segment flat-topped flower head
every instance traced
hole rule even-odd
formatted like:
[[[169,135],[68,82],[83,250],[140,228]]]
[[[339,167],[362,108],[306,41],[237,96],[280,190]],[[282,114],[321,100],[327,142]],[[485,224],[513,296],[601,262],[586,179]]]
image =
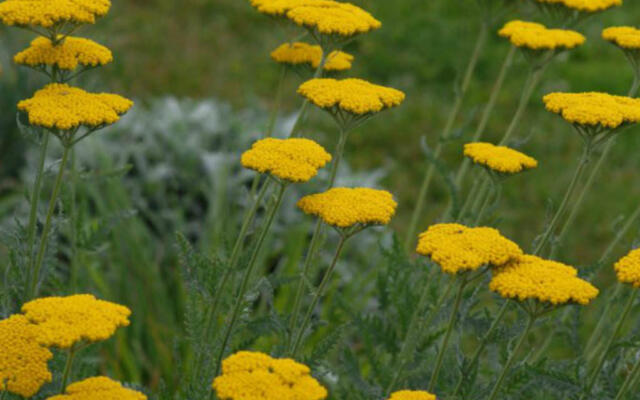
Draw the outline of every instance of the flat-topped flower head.
[[[109,378],[105,377],[93,377],[72,384],[67,387],[64,394],[56,395],[48,398],[47,400],[137,400],[146,400],[147,396],[137,391],[123,387],[120,383]]]
[[[271,400],[324,400],[328,394],[327,390],[315,379],[310,374],[310,368],[291,359],[277,359],[258,352],[240,351],[230,356],[222,362],[222,374],[214,379],[212,386],[216,393],[218,398],[222,400],[246,400],[250,399]]]
[[[632,285],[636,288],[640,288],[640,249],[635,249],[619,260],[614,266],[618,281]]]
[[[581,93],[563,93],[559,92],[549,94],[544,96],[543,100],[548,111],[558,114],[565,120],[575,125],[587,127],[599,127],[613,129],[625,124],[630,124],[640,122],[640,100],[631,97],[611,95],[606,93],[593,92]]]
[[[279,179],[290,182],[306,182],[317,175],[318,170],[326,165],[331,159],[331,155],[320,145],[312,140],[301,138],[280,139],[274,138],[267,138],[255,142],[250,149],[242,154],[241,162],[244,167],[263,173],[268,173]]]
[[[623,1],[621,0],[534,0],[541,4],[555,5],[564,7],[568,9],[586,13],[592,13],[604,11],[613,7],[622,5]]]
[[[87,67],[95,67],[104,65],[113,61],[113,57],[112,53],[108,48],[88,39],[73,37],[68,37],[58,44],[54,45],[49,38],[39,37],[32,41],[29,47],[14,56],[14,62],[18,64],[34,67],[43,66],[55,66],[63,70],[75,70],[79,65]]]
[[[521,172],[528,169],[536,168],[538,164],[537,160],[525,154],[505,146],[497,146],[490,143],[478,142],[474,143],[467,143],[464,147],[464,155],[468,157],[475,163],[486,167],[501,174],[513,174]]]
[[[105,340],[114,335],[117,328],[128,326],[130,322],[128,318],[131,312],[127,307],[111,302],[96,299],[93,295],[82,294],[63,297],[47,297],[34,300],[23,305],[22,311],[29,321],[38,326],[40,343],[49,347],[68,348],[79,342],[93,343]]]
[[[436,396],[430,393],[425,391],[406,390],[397,391],[392,393],[388,400],[436,400]]]
[[[598,295],[599,291],[593,285],[577,276],[577,270],[570,266],[557,262],[530,255],[525,255],[500,268],[494,269],[490,287],[492,291],[499,293],[502,297],[522,301],[530,299],[554,305],[568,304],[573,303],[586,305]]]
[[[49,28],[59,24],[91,24],[95,23],[97,18],[101,17],[107,14],[111,6],[110,0],[6,0],[0,3],[0,22],[6,25],[13,26],[35,26]]]
[[[45,383],[51,382],[52,375],[48,368],[47,362],[53,357],[52,353],[46,348],[40,345],[38,341],[38,327],[33,324],[23,315],[14,315],[0,321],[0,394],[6,391],[19,395],[25,398],[29,398],[35,395]]]
[[[317,45],[312,45],[301,42],[296,42],[292,43],[285,43],[280,46],[271,53],[272,59],[279,63],[295,66],[302,65],[308,65],[315,69],[320,65],[323,52],[321,46]],[[326,71],[344,71],[351,68],[354,57],[347,53],[338,50],[330,52],[323,68]]]
[[[398,90],[373,84],[361,79],[350,78],[339,80],[328,78],[316,78],[303,83],[298,89],[298,93],[305,97],[316,106],[334,112],[338,109],[354,115],[365,115],[379,112],[385,109],[400,105],[404,100],[405,94]]]
[[[326,224],[340,228],[348,228],[354,226],[384,225],[388,224],[395,213],[397,205],[393,198],[392,194],[386,191],[367,188],[333,188],[325,192],[306,196],[298,201],[297,205],[304,213],[321,218]]]
[[[533,50],[554,50],[571,49],[581,45],[585,42],[586,38],[581,34],[572,30],[556,29],[547,29],[544,25],[516,20],[509,22],[499,31],[499,35],[509,39],[512,44],[517,47]]]
[[[97,94],[87,92],[81,89],[64,84],[52,83],[37,91],[32,98],[18,102],[18,109],[28,114],[29,124],[52,129],[69,130],[82,126],[94,128],[115,123],[125,113],[133,106],[133,102],[119,95],[103,93]]]
[[[515,243],[501,235],[499,231],[493,228],[485,227],[469,227],[454,223],[443,223],[430,226],[426,231],[420,234],[417,249],[417,253],[428,257],[435,263],[439,265],[443,272],[450,274],[455,274],[468,271],[473,271],[485,266],[499,267],[514,259],[519,258],[523,253],[519,246]]]
[[[634,27],[624,26],[620,26],[618,27],[611,27],[607,28],[602,31],[602,38],[625,50],[637,51],[640,50],[640,30]]]

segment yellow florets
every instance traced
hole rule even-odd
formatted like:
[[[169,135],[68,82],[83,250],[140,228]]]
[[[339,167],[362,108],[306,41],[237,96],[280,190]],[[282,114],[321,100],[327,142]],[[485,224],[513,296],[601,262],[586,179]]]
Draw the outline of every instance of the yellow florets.
[[[586,93],[552,93],[544,96],[543,100],[548,111],[561,115],[563,119],[574,124],[586,126],[601,126],[607,128],[616,128],[623,124],[630,123],[637,123],[640,119],[640,100],[624,96],[617,96],[604,93],[592,92]]]
[[[125,113],[133,106],[133,102],[123,97],[113,94],[102,93],[98,94],[89,93],[81,89],[64,84],[50,84],[35,93],[33,97],[18,103],[18,110],[28,113],[30,124],[47,128],[54,128],[62,130],[69,130],[82,125],[90,127],[97,127],[112,124],[118,121],[121,115]]]
[[[33,300],[23,305],[22,310],[28,320],[37,325],[39,329],[38,335],[41,344],[52,347],[69,348],[78,342],[82,341],[91,343],[105,340],[113,336],[117,328],[130,325],[128,318],[131,312],[127,307],[113,303],[96,299],[93,295],[84,294],[64,297],[49,297]]]
[[[92,377],[79,382],[73,383],[66,388],[65,394],[62,394],[50,397],[46,400],[137,400],[146,400],[147,396],[137,391],[123,387],[120,383],[109,378],[105,377]]]
[[[51,382],[52,376],[46,363],[54,356],[47,348],[41,346],[38,341],[38,327],[30,323],[27,318],[22,315],[14,315],[0,321],[0,393],[7,391],[28,398],[34,396],[45,383]]]
[[[477,142],[465,144],[464,149],[464,155],[470,158],[473,162],[487,167],[497,172],[505,174],[513,174],[528,169],[536,168],[538,164],[537,160],[525,154],[505,146],[497,146],[490,143]]]
[[[286,43],[281,45],[271,53],[272,59],[279,63],[294,65],[308,64],[315,68],[319,66],[321,61],[323,52],[321,46],[317,45],[312,45],[300,42]],[[328,71],[343,71],[351,68],[354,57],[347,53],[340,51],[334,51],[328,54],[323,70]]]
[[[436,396],[428,392],[424,391],[401,390],[403,391],[398,391],[391,394],[391,397],[387,400],[436,400]]]
[[[632,284],[636,288],[640,288],[640,249],[635,249],[621,259],[614,265],[614,269],[616,272],[618,280],[623,283]]]
[[[54,45],[49,38],[39,37],[32,41],[30,47],[15,55],[14,60],[15,63],[34,67],[42,65],[55,66],[64,70],[73,70],[79,65],[94,67],[104,65],[113,61],[113,57],[111,52],[108,48],[88,39],[72,37],[68,37],[61,43]]]
[[[502,297],[523,300],[532,299],[555,305],[571,303],[586,305],[598,295],[600,291],[588,282],[577,277],[577,270],[570,266],[557,262],[530,255],[525,255],[500,268],[494,270],[492,279],[490,283],[490,289],[500,294]]]
[[[324,400],[328,394],[326,389],[315,379],[310,374],[310,369],[305,365],[298,363],[291,359],[276,359],[262,353],[256,352],[240,351],[229,357],[222,362],[222,374],[214,379],[212,386],[216,393],[218,398],[222,400],[247,400],[251,399],[262,400]]]
[[[640,30],[633,27],[621,26],[619,27],[611,27],[607,28],[602,31],[602,38],[626,50],[640,50]]]
[[[445,273],[456,274],[460,272],[473,271],[485,266],[499,267],[522,255],[522,251],[518,245],[500,234],[498,230],[487,227],[467,227],[461,224],[449,223],[431,225],[428,230],[419,235],[417,253],[430,257]]]
[[[378,224],[383,225],[388,224],[395,213],[397,204],[393,199],[392,194],[386,191],[367,188],[333,188],[325,192],[306,196],[298,201],[297,205],[304,213],[317,216],[329,225],[341,228],[347,228],[359,224],[366,226]]]
[[[527,48],[533,50],[571,49],[583,44],[586,39],[583,35],[575,31],[559,29],[547,29],[544,25],[516,20],[509,22],[499,31],[499,35],[509,39],[514,46]]]
[[[590,13],[603,11],[609,8],[622,5],[622,0],[536,0],[540,3],[555,4],[561,5],[570,9]]]
[[[110,0],[6,0],[0,3],[0,22],[6,25],[31,26],[40,26],[45,28],[49,28],[57,24],[68,22],[74,24],[94,24],[97,18],[106,15],[110,8],[111,4]]]
[[[339,80],[327,78],[315,78],[304,83],[298,88],[298,93],[302,95],[317,106],[326,109],[331,109],[338,108],[353,114],[360,115],[371,113],[375,113],[391,107],[397,106],[403,102],[405,97],[404,93],[398,90],[373,84],[363,80],[351,78],[347,79]]]

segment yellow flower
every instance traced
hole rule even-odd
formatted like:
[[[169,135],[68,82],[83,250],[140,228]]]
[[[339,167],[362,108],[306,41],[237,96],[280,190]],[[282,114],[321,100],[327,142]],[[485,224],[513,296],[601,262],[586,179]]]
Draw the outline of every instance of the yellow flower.
[[[0,321],[0,393],[7,391],[28,398],[34,396],[45,383],[51,382],[52,376],[48,368],[47,363],[53,356],[49,350],[38,343],[38,327],[30,323],[27,318],[22,315],[14,315]]]
[[[304,83],[299,87],[298,92],[318,107],[335,111],[336,108],[353,114],[360,115],[378,112],[388,108],[400,105],[404,100],[405,96],[404,93],[398,90],[373,84],[363,80],[351,78],[347,79],[339,80],[328,78],[315,78]]]
[[[18,102],[18,109],[28,114],[30,124],[47,128],[53,128],[63,130],[69,130],[83,125],[89,127],[98,127],[115,123],[119,120],[121,115],[125,113],[133,106],[133,102],[123,97],[113,94],[102,93],[98,94],[89,93],[81,89],[64,84],[50,84],[38,91],[32,98]]]
[[[11,26],[15,25],[22,26],[40,26],[46,28],[54,27],[54,25],[68,22],[74,24],[94,24],[97,18],[106,15],[110,8],[111,4],[110,0],[6,0],[0,3],[0,20],[3,24]]]
[[[49,397],[48,400],[139,400],[146,400],[147,396],[137,391],[123,387],[120,383],[109,378],[105,377],[93,377],[72,384],[67,387],[65,393]]]
[[[279,63],[294,65],[307,64],[311,65],[313,68],[317,68],[320,64],[322,56],[322,48],[318,45],[312,45],[300,42],[286,43],[281,45],[271,53],[272,59]],[[347,53],[340,51],[334,51],[328,54],[323,70],[328,71],[343,71],[351,68],[354,57]]]
[[[61,43],[54,46],[49,38],[39,37],[32,41],[30,47],[15,55],[14,60],[15,63],[34,67],[42,65],[55,66],[64,70],[73,70],[79,65],[94,67],[104,65],[113,61],[113,57],[111,51],[107,48],[93,41],[84,38],[68,37]]]
[[[251,149],[242,154],[241,162],[244,167],[255,170],[261,173],[269,173],[278,178],[291,182],[305,182],[316,176],[318,169],[324,167],[331,159],[331,155],[321,146],[312,140],[299,138],[283,139],[267,138],[258,141],[253,144]]]
[[[431,225],[428,230],[419,235],[417,253],[431,258],[432,261],[439,265],[443,272],[450,274],[476,270],[484,266],[499,267],[522,255],[522,251],[518,245],[501,235],[498,230],[487,227],[467,227],[461,224],[449,223]]]
[[[318,216],[327,224],[341,228],[347,228],[359,224],[364,226],[377,224],[384,225],[388,224],[395,213],[397,204],[393,199],[392,194],[386,191],[366,188],[333,188],[325,192],[306,196],[298,201],[297,205],[306,214]]]
[[[228,400],[246,400],[250,399],[269,400],[324,400],[327,396],[327,390],[315,379],[310,374],[310,369],[305,365],[298,363],[291,359],[276,359],[259,352],[240,351],[225,359],[222,364],[222,374],[214,379],[212,386],[216,392],[219,399]]]
[[[561,115],[563,119],[574,124],[585,126],[599,126],[607,128],[616,128],[623,124],[630,123],[637,123],[640,119],[640,100],[624,96],[617,96],[604,93],[592,92],[585,93],[552,93],[544,96],[543,100],[548,111]]]
[[[600,291],[588,282],[577,277],[577,270],[570,266],[555,261],[547,260],[531,255],[525,255],[500,268],[494,270],[492,279],[490,283],[490,289],[500,294],[502,297],[523,300],[532,299],[555,305],[571,303],[586,305],[598,295]]]
[[[419,391],[404,390],[400,391],[397,391],[391,394],[391,397],[387,400],[436,400],[436,396],[428,392],[424,391]]]
[[[113,336],[117,328],[130,325],[128,318],[131,312],[127,307],[113,303],[96,299],[93,295],[84,294],[64,297],[49,297],[33,300],[23,305],[22,310],[28,320],[37,325],[39,329],[39,340],[41,344],[51,347],[69,348],[78,342],[83,341],[92,343],[105,340]]]
[[[614,265],[614,269],[616,272],[618,280],[623,283],[632,284],[636,288],[640,288],[640,249],[635,249],[621,259]]]
[[[582,12],[591,13],[602,11],[612,7],[622,5],[622,0],[536,0],[540,3],[553,4],[561,5],[570,9],[575,10]]]
[[[499,35],[509,39],[514,46],[527,48],[533,50],[571,49],[583,44],[587,38],[575,31],[559,29],[548,29],[542,24],[527,22],[517,20],[509,22],[499,31]]]
[[[623,26],[619,27],[611,27],[607,28],[602,31],[602,38],[626,50],[640,50],[640,30],[633,27]]]
[[[470,158],[474,163],[483,165],[497,172],[505,174],[512,174],[520,172],[526,169],[536,168],[538,163],[534,158],[505,146],[497,146],[490,143],[477,142],[465,144],[464,149],[464,155]]]

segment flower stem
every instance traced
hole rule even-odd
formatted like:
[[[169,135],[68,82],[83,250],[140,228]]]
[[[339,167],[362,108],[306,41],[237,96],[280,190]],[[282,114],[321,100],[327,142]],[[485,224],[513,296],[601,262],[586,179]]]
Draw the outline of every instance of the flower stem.
[[[301,106],[293,126],[289,135],[289,137],[295,137],[299,136],[298,131],[303,120],[306,114],[310,101],[305,98]],[[313,78],[317,78],[321,77],[325,64],[327,60],[327,51],[323,47],[321,60],[318,66],[315,71]]]
[[[71,161],[70,166],[71,180],[70,185],[71,201],[70,209],[71,219],[70,224],[71,258],[70,262],[71,266],[71,284],[74,291],[78,289],[78,270],[79,266],[78,259],[78,239],[77,224],[78,220],[77,209],[77,172],[75,151],[72,147],[71,152]]]
[[[595,328],[591,332],[585,346],[587,353],[585,358],[589,363],[596,354],[598,346],[596,342],[602,337],[601,334],[602,330],[607,322],[610,315],[609,312],[615,298],[619,295],[623,288],[622,284],[618,282],[613,293],[610,293],[603,309],[599,314],[599,318]]]
[[[61,388],[59,393],[62,394],[65,392],[69,378],[71,373],[72,367],[76,352],[74,345],[68,351],[65,366],[63,371],[63,375],[61,383]]]
[[[627,376],[622,386],[616,396],[614,400],[622,400],[627,392],[632,386],[632,384],[640,374],[640,359],[636,361],[636,362],[631,372]]]

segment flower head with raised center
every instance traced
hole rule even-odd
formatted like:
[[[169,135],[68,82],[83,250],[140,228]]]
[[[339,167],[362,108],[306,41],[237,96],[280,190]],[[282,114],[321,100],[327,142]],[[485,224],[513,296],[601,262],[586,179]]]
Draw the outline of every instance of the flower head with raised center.
[[[436,396],[430,393],[425,391],[407,390],[400,390],[402,391],[397,391],[391,394],[391,397],[387,400],[436,400]]]
[[[39,334],[39,328],[22,315],[14,315],[0,321],[0,393],[7,391],[28,398],[34,396],[45,383],[51,382],[52,375],[48,368],[47,362],[53,357],[52,353],[38,342]]]
[[[111,302],[96,299],[93,295],[85,294],[63,297],[49,297],[36,299],[23,305],[22,310],[27,319],[38,327],[39,343],[50,347],[69,348],[81,341],[91,343],[105,340],[113,336],[117,328],[128,326],[130,322],[128,318],[131,312],[127,307]]]
[[[602,38],[625,50],[633,50],[635,51],[640,50],[640,30],[634,27],[624,26],[617,27],[611,27],[607,28],[602,31]]]
[[[632,285],[636,288],[640,288],[640,249],[635,249],[619,260],[614,266],[618,281]]]
[[[37,26],[48,28],[58,24],[68,23],[73,24],[91,24],[95,23],[96,19],[107,14],[111,6],[110,0],[6,0],[0,3],[0,20],[3,24],[11,26],[15,25],[20,26]]]
[[[475,143],[467,143],[464,147],[464,155],[470,158],[474,163],[479,164],[499,173],[506,174],[514,174],[522,171],[528,169],[536,168],[538,164],[537,160],[525,154],[505,146],[497,146],[490,143],[477,142]]]
[[[268,173],[277,178],[290,182],[306,182],[317,175],[318,170],[326,165],[331,159],[331,155],[319,144],[309,139],[297,138],[283,139],[267,138],[255,142],[250,149],[242,154],[241,162],[244,167],[263,173]]]
[[[212,386],[219,399],[230,400],[245,400],[249,399],[272,400],[324,400],[328,394],[326,389],[315,379],[310,374],[310,370],[306,365],[298,363],[291,359],[277,359],[258,352],[240,351],[230,356],[222,362],[222,374],[214,379]]]
[[[295,66],[303,64],[309,65],[316,69],[321,63],[323,51],[319,45],[312,45],[301,42],[295,42],[293,43],[285,43],[280,46],[271,53],[272,59],[278,63],[291,65]],[[354,57],[347,53],[340,51],[333,51],[328,55],[323,68],[326,71],[343,71],[351,68]]]
[[[577,32],[569,30],[557,29],[548,29],[542,24],[527,22],[518,20],[509,22],[499,31],[499,35],[503,37],[508,38],[513,45],[520,48],[526,48],[532,50],[544,50],[571,49],[583,44],[586,40],[584,36]]]
[[[640,121],[640,99],[623,96],[617,96],[604,93],[595,92],[579,93],[563,93],[559,92],[549,94],[544,96],[543,100],[548,111],[561,115],[563,119],[573,124],[588,127],[600,127],[613,129],[625,124],[636,123]]]
[[[559,5],[567,8],[573,10],[586,13],[593,13],[603,11],[613,7],[622,5],[623,1],[621,0],[534,0],[543,4]]]
[[[146,400],[147,396],[137,391],[123,387],[120,383],[109,378],[105,377],[93,377],[72,384],[67,387],[64,394],[56,395],[48,398],[47,400],[137,400]]]
[[[29,47],[14,56],[14,62],[18,64],[34,67],[43,65],[50,66],[54,66],[64,70],[74,70],[79,65],[90,67],[102,66],[113,61],[113,57],[111,52],[108,48],[88,39],[73,37],[68,37],[58,44],[54,45],[49,38],[39,37],[32,41]]]

